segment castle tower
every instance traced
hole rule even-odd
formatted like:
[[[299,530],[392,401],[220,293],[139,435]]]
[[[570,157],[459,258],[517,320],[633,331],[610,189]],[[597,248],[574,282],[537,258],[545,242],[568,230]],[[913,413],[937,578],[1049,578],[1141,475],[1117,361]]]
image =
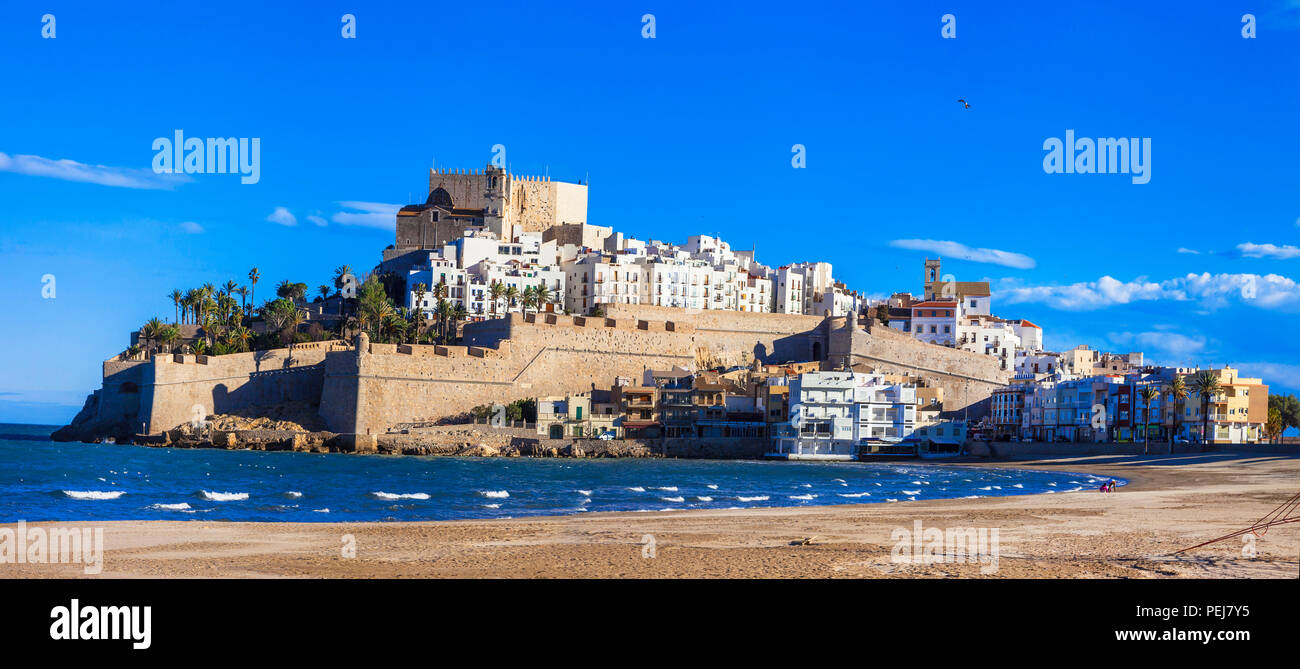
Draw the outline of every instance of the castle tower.
[[[933,293],[933,287],[935,283],[941,280],[941,272],[940,257],[932,260],[927,258],[924,262],[924,274],[923,299],[932,299]]]

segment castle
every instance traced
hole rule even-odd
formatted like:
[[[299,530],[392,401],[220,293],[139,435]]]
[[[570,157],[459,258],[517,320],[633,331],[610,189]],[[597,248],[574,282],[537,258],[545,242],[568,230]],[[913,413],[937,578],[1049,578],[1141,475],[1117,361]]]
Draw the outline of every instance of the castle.
[[[994,359],[965,351],[926,344],[868,319],[676,309],[643,305],[611,305],[606,317],[517,313],[465,326],[465,346],[373,344],[362,334],[350,346],[335,342],[303,343],[292,348],[217,356],[161,355],[148,360],[110,360],[104,362],[104,383],[60,437],[69,439],[156,434],[213,414],[236,413],[290,401],[314,404],[330,431],[347,434],[381,434],[396,426],[463,414],[474,406],[541,396],[589,391],[619,376],[639,377],[644,370],[694,366],[706,359],[729,365],[815,361],[825,369],[850,369],[923,376],[944,390],[945,408],[978,417],[986,410],[991,392],[1009,381]]]
[[[551,180],[547,177],[518,176],[489,164],[482,170],[429,170],[429,195],[424,204],[401,207],[396,218],[396,240],[393,248],[385,250],[383,260],[387,263],[404,257],[413,258],[421,251],[433,250],[462,237],[468,228],[484,228],[501,240],[513,239],[519,232],[543,232],[558,225],[586,223],[588,190],[586,185]]]

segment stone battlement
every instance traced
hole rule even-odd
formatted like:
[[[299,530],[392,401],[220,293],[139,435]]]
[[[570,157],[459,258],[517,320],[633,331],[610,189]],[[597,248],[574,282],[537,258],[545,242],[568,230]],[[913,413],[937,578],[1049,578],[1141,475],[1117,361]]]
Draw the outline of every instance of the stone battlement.
[[[917,374],[944,388],[952,410],[977,406],[1008,379],[992,357],[926,344],[881,327],[868,331],[849,319],[795,315],[686,310],[632,305],[610,305],[608,317],[510,313],[504,317],[465,325],[463,345],[372,344],[362,335],[353,347],[339,342],[321,342],[284,349],[218,356],[159,356],[151,361],[105,361],[104,388],[88,401],[85,420],[130,427],[130,433],[156,433],[210,414],[249,411],[288,400],[313,403],[332,432],[380,435],[393,425],[461,415],[476,406],[608,387],[617,376],[639,379],[646,369],[684,368],[818,361],[825,367]]]

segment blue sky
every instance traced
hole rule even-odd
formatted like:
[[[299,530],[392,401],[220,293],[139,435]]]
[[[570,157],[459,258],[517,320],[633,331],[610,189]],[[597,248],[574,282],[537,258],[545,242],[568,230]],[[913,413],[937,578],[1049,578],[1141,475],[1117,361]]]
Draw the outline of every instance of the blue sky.
[[[5,3],[0,12],[0,171],[0,421],[57,423],[68,420],[99,381],[100,361],[126,347],[128,332],[152,316],[171,317],[170,289],[244,279],[250,267],[261,268],[260,296],[284,278],[319,285],[342,263],[369,269],[392,240],[391,217],[367,213],[425,198],[429,166],[481,169],[502,143],[513,172],[590,181],[589,220],[638,237],[683,241],[690,234],[716,233],[770,265],[824,259],[850,287],[872,294],[920,290],[922,258],[942,252],[946,275],[993,282],[995,314],[1040,323],[1052,349],[1084,343],[1107,350],[1144,350],[1153,361],[1240,366],[1280,390],[1300,390],[1300,353],[1294,343],[1300,314],[1300,137],[1294,131],[1300,100],[1300,5],[1289,1],[1243,3],[1064,2],[1005,9],[985,2],[829,3],[696,2],[280,3],[140,3],[127,10],[98,3]],[[260,137],[260,181],[243,186],[235,174],[198,174],[177,181],[152,174],[153,141],[178,129],[193,137]],[[1069,129],[1079,137],[1151,137],[1151,180],[1140,186],[1123,174],[1047,174],[1043,142]],[[342,15],[356,15],[357,39],[341,38]],[[941,38],[941,15],[956,16],[957,38]],[[1243,39],[1241,16],[1256,15],[1257,39]],[[807,168],[790,165],[794,144],[806,146]],[[42,15],[55,15],[55,39],[42,39]],[[656,38],[641,37],[645,13],[655,14]],[[42,298],[42,276],[55,275],[55,299]]]

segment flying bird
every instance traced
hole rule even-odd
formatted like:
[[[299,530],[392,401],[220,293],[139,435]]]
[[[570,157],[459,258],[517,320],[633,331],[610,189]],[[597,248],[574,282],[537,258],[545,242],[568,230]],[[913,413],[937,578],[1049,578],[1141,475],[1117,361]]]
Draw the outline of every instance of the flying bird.
[[[963,99],[959,99],[958,102],[963,105],[965,109],[970,109],[970,104]]]

